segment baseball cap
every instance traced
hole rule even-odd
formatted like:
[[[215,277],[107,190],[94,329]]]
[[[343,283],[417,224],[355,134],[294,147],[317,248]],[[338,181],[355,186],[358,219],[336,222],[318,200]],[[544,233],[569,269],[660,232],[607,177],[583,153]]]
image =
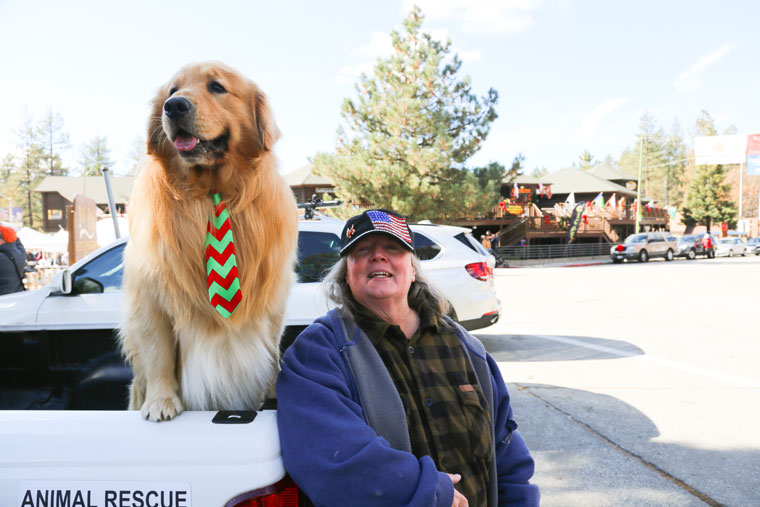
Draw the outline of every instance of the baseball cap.
[[[341,242],[340,257],[345,256],[353,245],[360,239],[370,234],[377,233],[384,233],[397,239],[409,250],[414,252],[413,239],[413,234],[404,217],[396,212],[384,209],[374,209],[365,211],[359,215],[350,218],[346,223],[341,234]]]

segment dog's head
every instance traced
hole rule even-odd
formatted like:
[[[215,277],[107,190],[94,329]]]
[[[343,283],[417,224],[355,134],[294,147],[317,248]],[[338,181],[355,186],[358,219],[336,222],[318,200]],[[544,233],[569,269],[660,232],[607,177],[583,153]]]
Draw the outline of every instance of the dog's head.
[[[178,71],[167,84],[160,88],[154,99],[148,134],[148,153],[180,166],[200,169],[221,167],[236,158],[255,159],[272,149],[280,134],[272,115],[266,98],[256,85],[226,65],[214,61],[187,65]]]

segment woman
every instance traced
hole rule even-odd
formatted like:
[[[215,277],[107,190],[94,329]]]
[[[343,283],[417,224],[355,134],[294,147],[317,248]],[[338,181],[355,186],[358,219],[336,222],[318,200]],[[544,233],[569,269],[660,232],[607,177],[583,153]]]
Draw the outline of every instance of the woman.
[[[308,327],[284,355],[277,387],[279,430],[285,465],[293,479],[317,505],[379,506],[416,505],[447,506],[538,505],[538,488],[528,483],[533,473],[533,461],[513,419],[507,391],[496,364],[477,340],[447,317],[447,302],[423,279],[413,245],[412,234],[403,216],[387,210],[370,210],[348,220],[341,235],[340,259],[324,280],[329,297],[340,306]]]
[[[25,287],[23,283],[26,260],[26,252],[15,231],[11,227],[0,226],[0,295],[18,292],[25,290]]]

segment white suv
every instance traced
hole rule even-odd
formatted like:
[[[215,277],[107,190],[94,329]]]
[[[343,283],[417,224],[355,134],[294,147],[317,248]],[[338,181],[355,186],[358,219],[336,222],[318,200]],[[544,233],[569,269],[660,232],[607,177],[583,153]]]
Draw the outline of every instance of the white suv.
[[[83,376],[101,366],[122,365],[115,337],[122,314],[122,254],[128,238],[122,238],[96,251],[55,276],[51,282],[38,290],[0,296],[0,373],[13,385],[68,386],[81,384]],[[500,303],[496,296],[493,277],[494,258],[485,251],[464,228],[413,223],[414,241],[425,274],[451,301],[454,318],[471,331],[496,323],[500,316]],[[286,329],[282,346],[287,347],[303,329],[330,308],[319,281],[338,258],[342,221],[319,216],[314,220],[300,220],[299,225],[297,281],[291,291],[286,310]],[[123,384],[131,372],[125,370],[115,380],[111,390],[99,391],[98,408],[119,408],[124,397]],[[90,408],[91,405],[75,392],[61,403],[66,407]],[[0,408],[13,408],[16,403],[0,401]]]

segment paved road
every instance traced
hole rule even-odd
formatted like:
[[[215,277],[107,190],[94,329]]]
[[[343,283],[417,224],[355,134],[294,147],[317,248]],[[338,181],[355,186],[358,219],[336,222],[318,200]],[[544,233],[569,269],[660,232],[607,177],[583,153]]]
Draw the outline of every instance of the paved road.
[[[519,424],[536,460],[535,482],[542,487],[542,506],[760,505],[760,285],[760,257],[738,258],[579,267],[531,268],[497,270],[496,282],[504,313],[501,322],[476,333],[496,358],[510,387]]]

